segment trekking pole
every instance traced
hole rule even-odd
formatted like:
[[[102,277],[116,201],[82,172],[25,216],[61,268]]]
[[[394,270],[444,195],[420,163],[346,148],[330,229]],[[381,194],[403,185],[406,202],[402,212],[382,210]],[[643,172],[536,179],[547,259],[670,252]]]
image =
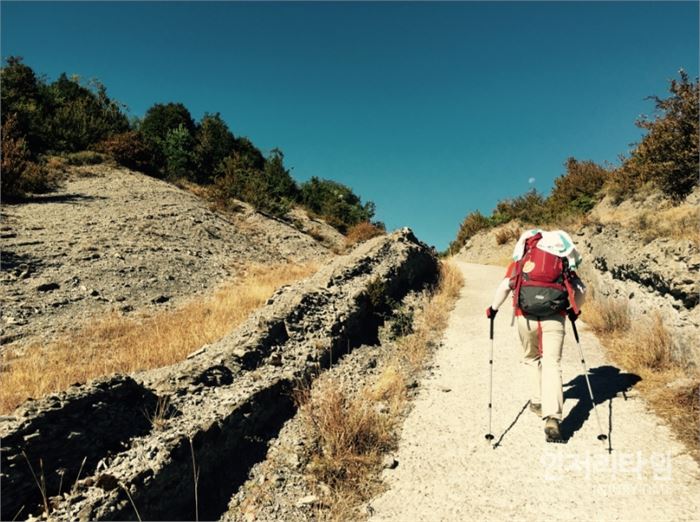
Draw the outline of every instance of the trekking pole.
[[[490,442],[495,438],[491,431],[492,417],[492,396],[493,374],[493,358],[494,336],[494,319],[493,315],[490,319],[490,345],[489,366],[490,370],[489,383],[489,391],[488,414],[488,432],[485,436],[485,439]]]
[[[576,326],[574,320],[570,318],[574,335],[580,354],[582,367],[584,372],[584,376],[586,381],[589,394],[593,407],[597,421],[599,432],[597,439],[604,442],[608,437],[603,432],[601,421],[597,410],[588,374],[588,370],[585,361]]]

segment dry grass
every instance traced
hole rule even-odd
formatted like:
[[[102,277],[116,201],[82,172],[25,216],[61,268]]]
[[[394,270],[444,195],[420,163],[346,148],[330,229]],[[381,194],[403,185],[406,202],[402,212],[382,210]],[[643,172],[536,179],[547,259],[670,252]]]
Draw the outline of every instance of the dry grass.
[[[655,412],[667,421],[680,439],[686,444],[695,458],[700,462],[700,448],[697,443],[700,432],[700,376],[697,371],[687,368],[683,361],[675,360],[672,356],[672,336],[658,311],[647,317],[631,318],[626,301],[596,298],[589,301],[584,308],[583,319],[600,337],[603,344],[608,348],[611,359],[625,370],[639,375],[642,379],[637,386]],[[681,382],[681,386],[668,386],[675,382]]]
[[[518,240],[521,234],[521,229],[517,226],[506,226],[501,228],[495,232],[495,238],[497,245],[503,245],[509,242]]]
[[[615,334],[619,334],[628,330],[630,326],[630,316],[628,302],[622,299],[602,298],[593,298],[588,301],[582,312],[582,318],[591,329],[598,335]]]
[[[666,238],[692,241],[696,246],[700,246],[700,208],[693,197],[680,204],[674,204],[657,193],[653,192],[643,194],[636,200],[628,200],[617,206],[606,199],[591,212],[590,219],[603,224],[617,224],[638,233],[644,241],[649,241],[659,238]]]
[[[0,413],[10,412],[28,397],[35,398],[66,389],[73,383],[84,382],[97,377],[118,373],[129,373],[168,365],[184,359],[188,354],[205,344],[218,340],[244,321],[249,314],[264,303],[280,286],[308,276],[317,270],[317,266],[312,264],[300,265],[287,264],[269,267],[252,266],[236,280],[222,286],[209,297],[195,299],[176,309],[164,311],[151,316],[127,317],[115,313],[89,324],[77,332],[45,345],[39,343],[28,346],[20,356],[12,356],[9,345],[0,359]]]
[[[396,447],[400,424],[407,406],[407,382],[420,373],[428,356],[447,325],[448,317],[463,284],[461,273],[456,266],[448,262],[442,262],[440,282],[435,290],[427,299],[424,308],[416,313],[413,333],[398,339],[379,376],[357,393],[352,394],[327,377],[320,377],[313,386],[297,395],[301,415],[307,432],[315,442],[315,450],[307,470],[310,484],[324,484],[327,489],[323,503],[328,509],[318,511],[317,518],[331,520],[348,520],[357,518],[356,507],[376,494],[381,488],[380,474],[383,455]]]
[[[368,221],[356,224],[347,231],[346,238],[346,248],[351,248],[361,243],[378,236],[386,234],[385,230]]]

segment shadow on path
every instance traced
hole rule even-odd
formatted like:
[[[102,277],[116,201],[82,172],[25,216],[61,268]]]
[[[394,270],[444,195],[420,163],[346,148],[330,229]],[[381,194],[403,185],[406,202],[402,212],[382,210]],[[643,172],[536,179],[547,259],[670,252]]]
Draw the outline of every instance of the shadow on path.
[[[608,451],[612,451],[611,435],[612,429],[612,400],[620,394],[627,401],[625,393],[642,379],[639,375],[628,373],[622,373],[619,368],[608,365],[589,369],[589,378],[596,406],[609,400],[607,433],[608,441]],[[569,387],[564,393],[564,400],[573,399],[578,401],[561,424],[562,442],[567,442],[583,425],[590,416],[593,408],[584,375],[580,374],[569,382],[564,384],[564,388]],[[605,412],[601,409],[597,409],[605,430]]]
[[[513,428],[519,419],[530,403],[529,399],[523,406],[518,413],[512,422],[504,431],[493,446],[493,450],[499,447],[506,434]]]

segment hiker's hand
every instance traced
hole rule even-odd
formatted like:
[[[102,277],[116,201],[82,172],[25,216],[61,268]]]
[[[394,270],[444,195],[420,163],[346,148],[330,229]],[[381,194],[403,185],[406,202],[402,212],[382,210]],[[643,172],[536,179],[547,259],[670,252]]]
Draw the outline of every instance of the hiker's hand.
[[[570,307],[567,311],[568,318],[569,318],[571,322],[575,322],[580,314],[580,311],[579,313],[573,312],[575,311],[571,308]]]
[[[491,320],[495,319],[496,313],[497,315],[498,310],[493,309],[490,305],[486,310],[486,314],[487,318],[491,319]]]

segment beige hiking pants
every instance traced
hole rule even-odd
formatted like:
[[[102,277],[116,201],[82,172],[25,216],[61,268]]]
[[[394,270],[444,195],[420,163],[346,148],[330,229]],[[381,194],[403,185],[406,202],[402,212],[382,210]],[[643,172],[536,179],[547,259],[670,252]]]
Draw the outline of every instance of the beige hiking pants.
[[[565,318],[557,314],[540,319],[530,316],[517,316],[517,322],[519,336],[522,344],[527,375],[531,388],[531,403],[542,403],[542,418],[551,417],[562,420],[563,398],[561,364],[561,358],[564,336]]]

